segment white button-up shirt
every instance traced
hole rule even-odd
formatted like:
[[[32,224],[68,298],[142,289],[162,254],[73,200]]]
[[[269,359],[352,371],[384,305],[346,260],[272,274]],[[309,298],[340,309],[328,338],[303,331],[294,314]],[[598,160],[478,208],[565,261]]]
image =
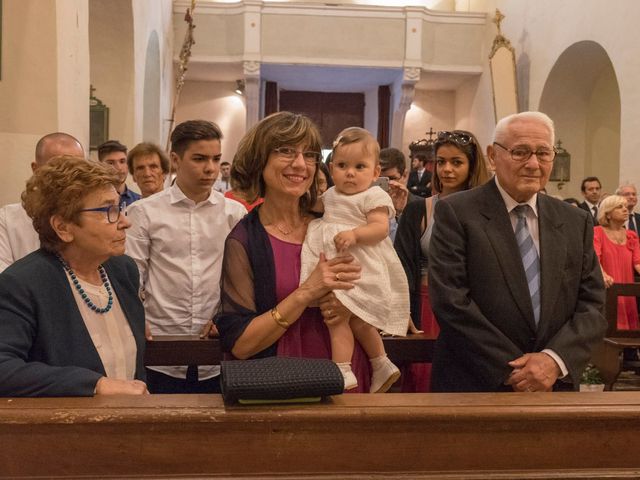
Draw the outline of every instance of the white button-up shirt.
[[[127,232],[126,251],[137,263],[144,292],[145,313],[152,335],[198,335],[205,323],[212,319],[220,301],[220,281],[224,243],[229,232],[248,211],[240,203],[226,198],[218,192],[212,191],[208,199],[197,204],[185,196],[176,183],[168,189],[134,203],[126,211],[132,226]],[[178,378],[186,378],[186,367],[153,367],[153,369]],[[218,365],[199,368],[199,379],[208,379],[220,373]]]
[[[0,209],[0,272],[4,271],[7,267],[19,259],[40,248],[40,240],[36,231],[34,230],[32,220],[28,215],[20,203],[6,205]]]

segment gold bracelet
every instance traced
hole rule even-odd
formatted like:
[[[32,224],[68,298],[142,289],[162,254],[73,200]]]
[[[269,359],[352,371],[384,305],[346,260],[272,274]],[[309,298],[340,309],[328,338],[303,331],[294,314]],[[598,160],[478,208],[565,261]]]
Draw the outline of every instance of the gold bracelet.
[[[275,322],[276,323],[285,330],[289,328],[290,324],[290,323],[285,320],[281,315],[277,309],[277,307],[273,307],[275,308],[271,309],[270,313],[272,317]]]

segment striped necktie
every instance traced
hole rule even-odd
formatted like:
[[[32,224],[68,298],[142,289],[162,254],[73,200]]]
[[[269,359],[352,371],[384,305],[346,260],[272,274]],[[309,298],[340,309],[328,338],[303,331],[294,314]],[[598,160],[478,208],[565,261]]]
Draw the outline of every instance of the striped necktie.
[[[535,245],[528,228],[526,218],[527,211],[530,209],[529,205],[519,205],[513,209],[517,216],[517,222],[515,231],[515,235],[522,259],[532,303],[536,327],[538,325],[540,317],[540,270],[539,257]]]

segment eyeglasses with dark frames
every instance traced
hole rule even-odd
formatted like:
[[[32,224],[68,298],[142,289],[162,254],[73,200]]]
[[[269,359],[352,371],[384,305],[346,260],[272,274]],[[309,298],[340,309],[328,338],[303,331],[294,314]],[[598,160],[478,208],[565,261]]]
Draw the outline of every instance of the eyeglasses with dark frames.
[[[292,147],[282,146],[284,147],[275,148],[273,151],[277,153],[281,157],[289,161],[294,160],[298,155],[302,155],[305,162],[309,165],[314,165],[318,163],[322,160],[322,153],[314,151],[303,151],[297,150]]]
[[[511,149],[504,146],[497,142],[493,143],[509,153],[511,157],[514,161],[523,163],[529,160],[534,153],[539,163],[551,163],[555,158],[557,151],[555,147],[550,148],[539,148],[535,151],[531,150],[528,146],[517,146]]]
[[[126,210],[127,204],[123,201],[118,204],[113,204],[108,206],[102,207],[90,208],[78,210],[81,212],[105,212],[107,215],[107,219],[109,223],[116,223],[119,219],[122,212],[126,214]]]
[[[466,132],[461,130],[455,130],[451,131],[442,131],[438,132],[437,136],[436,143],[442,143],[451,142],[456,144],[460,146],[465,146],[475,143],[473,136]]]

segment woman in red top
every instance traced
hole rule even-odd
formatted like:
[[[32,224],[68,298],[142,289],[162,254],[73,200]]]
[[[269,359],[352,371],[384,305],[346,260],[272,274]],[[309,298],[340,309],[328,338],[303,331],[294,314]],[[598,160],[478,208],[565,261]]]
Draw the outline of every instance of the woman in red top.
[[[634,283],[634,270],[640,274],[640,246],[637,233],[625,228],[625,224],[628,219],[629,213],[626,200],[623,196],[613,195],[604,199],[601,203],[598,210],[598,221],[600,225],[594,228],[594,247],[601,266],[606,288],[615,283]],[[635,297],[628,297],[618,296],[617,328],[623,330],[639,328],[637,305]]]

